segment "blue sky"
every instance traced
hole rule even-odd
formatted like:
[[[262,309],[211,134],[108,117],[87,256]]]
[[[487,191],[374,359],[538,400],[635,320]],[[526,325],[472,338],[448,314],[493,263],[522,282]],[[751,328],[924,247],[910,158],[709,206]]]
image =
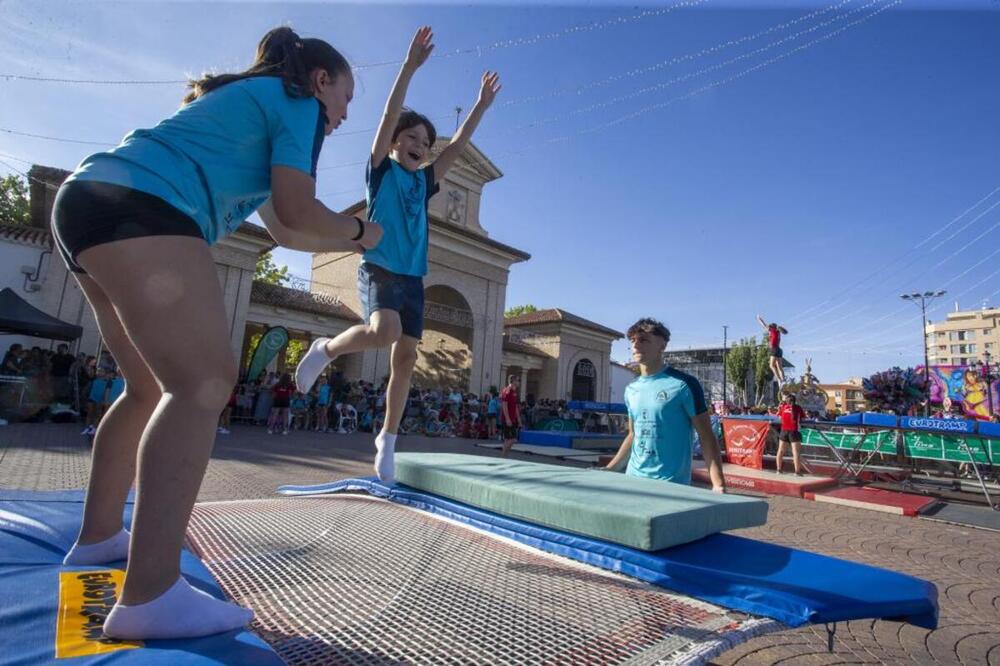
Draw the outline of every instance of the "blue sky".
[[[996,0],[829,0],[825,2],[692,0],[637,7],[627,4],[394,4],[122,2],[110,3],[6,2],[1,13],[0,74],[88,80],[177,81],[206,70],[235,71],[248,65],[259,37],[275,25],[290,24],[303,35],[326,38],[359,67],[350,118],[324,145],[318,190],[329,207],[341,209],[362,198],[363,166],[340,166],[364,160],[397,66],[365,66],[402,58],[414,29],[425,22],[436,30],[436,56],[414,77],[407,104],[435,118],[443,135],[454,129],[454,106],[471,107],[483,69],[499,69],[505,87],[473,140],[505,174],[484,191],[481,220],[493,238],[532,253],[532,260],[512,268],[506,302],[562,308],[622,331],[640,315],[661,318],[673,330],[672,348],[720,344],[724,323],[731,339],[756,333],[755,313],[787,325],[786,354],[800,369],[808,357],[821,381],[835,381],[921,360],[919,313],[899,293],[943,288],[949,291],[930,314],[1000,302],[1000,3]],[[112,144],[133,128],[151,126],[177,108],[182,84],[84,84],[0,78],[4,101],[0,115],[0,161],[27,170],[17,159],[69,169],[100,146],[26,137],[9,131]],[[279,250],[275,259],[308,277],[309,255]],[[626,359],[626,345],[618,342],[612,356]]]

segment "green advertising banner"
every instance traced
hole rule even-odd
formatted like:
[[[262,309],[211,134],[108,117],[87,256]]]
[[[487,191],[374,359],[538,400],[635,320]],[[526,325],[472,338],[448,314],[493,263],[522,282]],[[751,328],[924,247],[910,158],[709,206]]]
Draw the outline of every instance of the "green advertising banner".
[[[268,329],[259,340],[251,358],[246,375],[249,382],[257,379],[267,366],[277,355],[282,347],[288,342],[289,336],[287,329],[281,326],[276,326]]]
[[[977,463],[991,464],[995,460],[1000,460],[1000,440],[989,440],[972,437],[963,438],[952,435],[947,435],[925,432],[905,432],[904,437],[904,451],[909,457],[916,458],[956,462],[970,462],[974,454]]]
[[[905,455],[911,458],[953,462],[970,462],[973,454],[978,463],[987,464],[1000,463],[1000,441],[927,432],[909,431],[903,433],[904,451]],[[802,432],[804,446],[825,447],[831,444],[838,449],[869,452],[877,450],[881,454],[896,454],[896,440],[894,431],[879,431],[870,433],[858,449],[858,445],[863,435],[854,433],[836,433],[824,431],[822,436],[818,430],[805,428]]]
[[[891,431],[878,431],[869,433],[859,447],[863,435],[854,433],[837,433],[825,431],[821,434],[815,429],[803,428],[802,433],[803,446],[827,447],[831,443],[836,449],[855,450],[866,452],[871,452],[877,449],[880,454],[896,454],[895,434]]]

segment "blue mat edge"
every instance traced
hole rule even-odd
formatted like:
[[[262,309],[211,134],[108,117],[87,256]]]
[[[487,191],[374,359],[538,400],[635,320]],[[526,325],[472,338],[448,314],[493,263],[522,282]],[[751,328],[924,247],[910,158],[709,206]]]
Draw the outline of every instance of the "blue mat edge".
[[[246,664],[265,665],[284,663],[270,645],[248,629],[199,638],[168,640],[146,640],[144,648],[88,657],[71,658],[72,663],[119,663],[134,660],[139,664],[153,660],[150,651],[168,651],[171,663],[188,664],[227,663],[227,656],[238,656]],[[85,490],[36,491],[0,488],[0,504],[82,504],[85,498]],[[185,546],[181,553],[180,569],[183,576],[194,587],[221,600],[228,600],[224,592],[200,558]],[[51,568],[56,573],[64,571],[103,569],[124,569],[125,561],[99,565],[83,566],[67,566],[57,562],[22,562],[0,563],[0,569],[40,571]],[[124,513],[124,524],[130,523],[134,492],[129,494]],[[17,532],[6,526],[0,534]],[[157,654],[157,663],[167,655]],[[248,647],[252,652],[245,652]]]
[[[772,618],[793,627],[854,619],[898,619],[928,629],[937,629],[938,617],[937,589],[932,583],[905,574],[727,534],[716,534],[696,542],[649,553],[621,545],[568,533],[500,515],[399,484],[387,486],[374,477],[362,477],[309,486],[287,485],[278,488],[279,495],[300,496],[357,491],[440,515],[542,550],[601,568],[625,574],[667,589],[731,609]],[[914,589],[910,597],[884,604],[868,603],[861,614],[845,609],[817,608],[815,604],[791,591],[764,587],[746,581],[713,587],[704,582],[711,572],[699,569],[689,560],[698,560],[698,550],[707,549],[719,552],[736,552],[749,547],[763,548],[771,552],[841,563],[861,571],[888,576]],[[691,576],[698,573],[705,575],[703,580],[693,580]]]

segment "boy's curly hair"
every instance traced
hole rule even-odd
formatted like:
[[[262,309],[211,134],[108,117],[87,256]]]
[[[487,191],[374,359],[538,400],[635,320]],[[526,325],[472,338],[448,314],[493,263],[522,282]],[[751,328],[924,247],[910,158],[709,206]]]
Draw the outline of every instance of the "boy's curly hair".
[[[657,320],[650,318],[641,318],[629,327],[626,335],[627,339],[631,340],[640,333],[652,334],[662,338],[668,343],[670,339],[670,331],[664,324]]]

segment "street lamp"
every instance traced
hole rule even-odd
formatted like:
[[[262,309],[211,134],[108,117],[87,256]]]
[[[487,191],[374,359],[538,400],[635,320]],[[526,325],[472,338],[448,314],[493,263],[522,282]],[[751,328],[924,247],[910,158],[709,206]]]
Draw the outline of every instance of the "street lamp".
[[[922,293],[917,292],[908,294],[902,294],[900,297],[904,300],[911,301],[915,303],[919,302],[922,314],[921,321],[921,332],[923,344],[925,362],[924,366],[925,382],[925,416],[929,416],[930,402],[929,359],[926,328],[926,306],[935,299],[945,294],[946,290],[939,290],[937,291],[926,291]]]
[[[723,400],[722,413],[728,414],[727,389],[727,370],[726,366],[727,346],[727,339],[728,325],[723,325],[724,335],[723,353],[722,357],[723,375]]]

